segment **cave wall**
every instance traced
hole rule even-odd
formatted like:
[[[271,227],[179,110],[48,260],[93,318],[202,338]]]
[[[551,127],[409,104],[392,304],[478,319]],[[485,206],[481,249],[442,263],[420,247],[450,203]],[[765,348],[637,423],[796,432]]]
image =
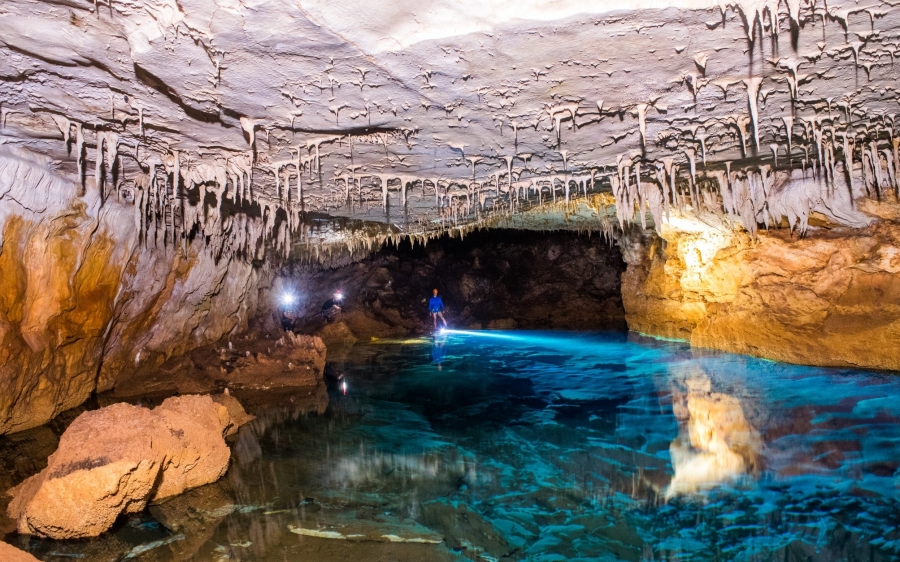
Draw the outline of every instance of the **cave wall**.
[[[446,236],[413,246],[408,241],[384,248],[370,258],[355,264],[331,270],[286,272],[277,282],[278,290],[291,292],[300,298],[301,330],[322,331],[322,322],[317,315],[322,304],[336,288],[342,289],[348,300],[341,321],[355,338],[428,333],[433,325],[425,303],[433,288],[438,288],[447,308],[445,315],[452,327],[479,329],[543,328],[564,329],[625,329],[624,316],[619,289],[620,277],[624,267],[619,250],[602,237],[568,233],[502,230],[475,231],[462,239]],[[340,335],[332,325],[322,335],[328,341]]]
[[[630,230],[620,241],[628,267],[622,278],[622,296],[629,328],[647,334],[688,340],[694,345],[802,364],[900,370],[900,356],[896,344],[900,335],[900,223],[882,219],[865,228],[811,228],[803,238],[786,227],[762,231],[754,241],[744,230],[732,230],[722,225],[714,227],[696,220],[677,219],[662,228],[660,234]]]
[[[81,186],[48,171],[48,163],[35,161],[32,155],[4,150],[0,155],[0,369],[0,434],[41,425],[62,411],[80,404],[94,392],[110,389],[124,375],[155,367],[168,357],[218,339],[229,332],[244,329],[257,308],[257,287],[267,285],[267,272],[230,257],[218,260],[200,244],[177,245],[139,235],[132,219],[133,207],[95,196],[80,197]]]

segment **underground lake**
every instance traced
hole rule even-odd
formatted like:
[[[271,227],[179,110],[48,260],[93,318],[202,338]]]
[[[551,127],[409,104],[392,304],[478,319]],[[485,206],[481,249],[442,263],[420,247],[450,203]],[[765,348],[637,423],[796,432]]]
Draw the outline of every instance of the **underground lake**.
[[[100,538],[65,541],[20,537],[12,543],[42,560],[262,560],[894,560],[900,553],[898,494],[900,382],[892,373],[790,365],[621,332],[451,331],[433,337],[374,341],[356,345],[325,366],[329,404],[321,414],[281,403],[241,428],[233,439],[231,465],[224,479],[123,517]],[[0,447],[10,450],[17,435],[2,438]]]

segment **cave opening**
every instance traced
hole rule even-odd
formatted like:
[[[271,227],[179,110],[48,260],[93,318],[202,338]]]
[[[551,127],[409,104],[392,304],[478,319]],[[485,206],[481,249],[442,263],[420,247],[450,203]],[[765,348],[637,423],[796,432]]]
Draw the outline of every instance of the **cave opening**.
[[[454,327],[465,329],[507,329],[626,330],[621,297],[621,275],[625,268],[619,249],[609,239],[563,231],[545,232],[496,229],[484,229],[457,238],[446,235],[430,240],[425,245],[405,238],[394,245],[388,243],[370,257],[342,267],[324,268],[285,264],[279,280],[284,292],[297,297],[298,331],[320,334],[328,343],[333,335],[342,334],[364,340],[374,336],[420,336],[430,333],[427,300],[437,288],[446,306],[445,316]],[[323,326],[318,307],[336,290],[344,292],[343,312],[331,321],[343,326]]]

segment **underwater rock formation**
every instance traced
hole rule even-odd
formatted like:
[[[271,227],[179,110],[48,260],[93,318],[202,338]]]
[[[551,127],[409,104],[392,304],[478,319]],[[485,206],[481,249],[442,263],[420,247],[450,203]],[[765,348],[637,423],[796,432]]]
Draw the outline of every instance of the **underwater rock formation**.
[[[177,495],[186,490],[218,480],[228,468],[230,451],[223,437],[234,425],[229,409],[215,402],[208,396],[171,397],[152,410],[122,403],[84,413],[76,419],[60,438],[59,448],[49,459],[47,468],[24,482],[10,492],[14,497],[8,508],[9,515],[17,520],[19,532],[58,539],[68,539],[96,536],[108,529],[120,514],[142,511],[150,501]]]
[[[900,337],[900,226],[888,220],[880,220],[865,228],[833,227],[812,229],[802,238],[784,228],[761,231],[755,241],[746,232],[692,219],[678,219],[664,225],[659,235],[633,231],[622,239],[623,254],[628,266],[622,278],[622,296],[630,329],[653,335],[686,339],[694,345],[803,364],[900,370],[900,358],[895,345]]]

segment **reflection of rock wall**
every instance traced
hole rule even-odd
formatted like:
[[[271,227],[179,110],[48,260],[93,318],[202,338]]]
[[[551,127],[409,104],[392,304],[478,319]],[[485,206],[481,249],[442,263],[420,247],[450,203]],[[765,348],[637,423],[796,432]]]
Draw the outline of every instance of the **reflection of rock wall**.
[[[785,229],[769,230],[753,242],[745,233],[711,228],[695,220],[674,219],[662,229],[661,237],[633,232],[623,238],[623,255],[629,266],[621,281],[628,328],[649,334],[689,339],[692,345],[748,354],[802,364],[900,369],[900,355],[895,344],[900,336],[900,227],[885,221],[864,229],[843,228],[812,230],[803,239]]]
[[[722,483],[748,473],[754,474],[759,469],[759,456],[762,442],[758,431],[748,423],[740,402],[736,397],[711,391],[711,382],[704,373],[696,373],[685,380],[682,388],[673,390],[673,411],[682,428],[679,436],[672,443],[670,449],[674,475],[667,492],[670,496],[675,494],[696,491],[704,487]]]
[[[173,247],[172,241],[140,240],[131,206],[77,197],[79,187],[47,171],[44,165],[8,152],[0,156],[0,352],[0,434],[41,425],[61,411],[80,404],[94,391],[110,389],[123,374],[158,364],[167,357],[217,339],[245,325],[256,309],[256,289],[262,273],[247,263],[223,257],[219,262],[199,244]]]

